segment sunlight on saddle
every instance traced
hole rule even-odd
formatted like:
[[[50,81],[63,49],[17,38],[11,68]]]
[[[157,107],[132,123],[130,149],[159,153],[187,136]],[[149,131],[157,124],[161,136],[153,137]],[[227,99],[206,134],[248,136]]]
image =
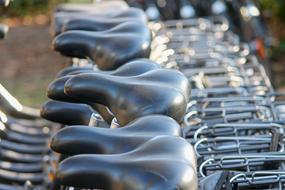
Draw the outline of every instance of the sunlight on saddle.
[[[193,176],[194,178],[193,172],[190,171],[192,170],[187,170],[189,171],[186,171],[182,178],[182,181],[185,182],[192,182],[193,180]]]
[[[144,42],[142,45],[142,49],[147,49],[149,46],[149,42]]]

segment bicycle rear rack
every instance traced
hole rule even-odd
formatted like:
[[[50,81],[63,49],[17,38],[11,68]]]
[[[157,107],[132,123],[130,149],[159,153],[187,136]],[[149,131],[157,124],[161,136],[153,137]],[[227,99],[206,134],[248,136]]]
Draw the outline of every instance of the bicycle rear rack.
[[[284,141],[283,137],[285,116],[285,95],[276,93],[273,88],[263,66],[254,55],[250,53],[249,46],[241,42],[238,36],[228,30],[228,22],[221,18],[216,20],[205,19],[179,20],[169,21],[162,23],[151,23],[150,27],[155,33],[152,47],[154,51],[150,57],[165,67],[177,69],[181,71],[188,77],[192,87],[191,99],[187,107],[187,113],[182,124],[185,137],[194,147],[198,160],[198,168],[200,181],[204,180],[209,176],[218,172],[229,171],[230,177],[229,183],[232,189],[285,189],[284,150]]]

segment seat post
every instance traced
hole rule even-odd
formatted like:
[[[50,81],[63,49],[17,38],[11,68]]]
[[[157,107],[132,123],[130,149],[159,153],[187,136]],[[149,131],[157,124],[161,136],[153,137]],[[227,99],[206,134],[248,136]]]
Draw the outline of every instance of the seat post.
[[[104,122],[105,123],[102,117],[97,113],[92,113],[92,116],[91,114],[90,120],[88,126],[93,127],[103,127]]]
[[[113,119],[111,123],[110,128],[119,128],[120,126],[116,118],[113,118]]]

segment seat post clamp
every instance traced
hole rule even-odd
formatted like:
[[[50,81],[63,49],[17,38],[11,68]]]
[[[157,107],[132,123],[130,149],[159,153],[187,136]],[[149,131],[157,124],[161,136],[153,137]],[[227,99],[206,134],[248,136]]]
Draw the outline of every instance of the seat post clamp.
[[[113,118],[110,128],[119,128],[120,126],[116,118]]]
[[[104,122],[103,118],[97,113],[92,113],[91,117],[90,118],[89,125],[87,126],[94,127],[100,127]]]

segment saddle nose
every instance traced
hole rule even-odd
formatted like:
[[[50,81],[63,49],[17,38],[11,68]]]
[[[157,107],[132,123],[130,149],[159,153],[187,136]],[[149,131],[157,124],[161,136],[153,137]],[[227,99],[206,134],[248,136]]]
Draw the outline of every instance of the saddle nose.
[[[89,106],[85,104],[71,103],[55,101],[47,101],[42,107],[41,112],[41,116],[46,119],[50,121],[56,122],[65,125],[88,125],[92,114],[96,112]]]

